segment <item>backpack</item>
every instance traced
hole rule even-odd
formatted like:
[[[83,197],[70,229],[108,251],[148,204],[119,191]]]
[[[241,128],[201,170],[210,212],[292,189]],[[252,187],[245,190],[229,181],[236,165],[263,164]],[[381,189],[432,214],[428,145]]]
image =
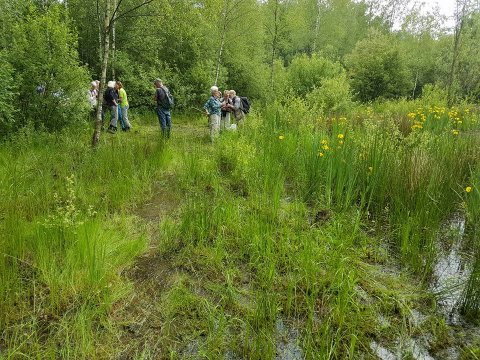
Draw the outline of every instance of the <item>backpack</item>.
[[[237,96],[240,98],[240,108],[245,114],[249,113],[250,109],[250,103],[248,98],[246,97]]]
[[[161,86],[162,90],[164,91],[166,96],[166,100],[162,105],[164,108],[169,109],[174,106],[174,99],[167,87]]]

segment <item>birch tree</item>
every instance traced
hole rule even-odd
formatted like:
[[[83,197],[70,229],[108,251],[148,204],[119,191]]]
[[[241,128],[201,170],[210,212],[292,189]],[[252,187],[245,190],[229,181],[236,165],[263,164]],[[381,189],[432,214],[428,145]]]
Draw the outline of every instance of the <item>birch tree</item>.
[[[106,87],[106,78],[110,52],[110,40],[113,26],[118,19],[132,13],[145,6],[153,2],[155,0],[144,0],[137,4],[135,4],[123,11],[121,11],[124,0],[104,0],[103,3],[104,7],[103,26],[101,33],[101,41],[99,45],[99,53],[102,54],[101,73],[99,92],[99,100],[97,103],[95,128],[92,139],[92,145],[94,146],[98,145],[103,124],[102,117],[102,106],[101,97]],[[97,10],[100,12],[101,7],[100,2],[102,0],[97,0]]]

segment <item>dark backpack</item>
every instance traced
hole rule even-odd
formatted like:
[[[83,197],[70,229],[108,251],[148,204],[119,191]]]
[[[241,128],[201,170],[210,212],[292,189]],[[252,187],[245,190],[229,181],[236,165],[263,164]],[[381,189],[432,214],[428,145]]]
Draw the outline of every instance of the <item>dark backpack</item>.
[[[240,107],[242,111],[246,114],[249,113],[250,109],[250,103],[248,98],[246,97],[240,97],[241,102],[239,103],[241,104]]]
[[[161,89],[164,91],[165,95],[165,99],[162,104],[163,107],[167,109],[169,109],[173,107],[174,105],[174,100],[173,96],[170,92],[167,87],[162,86]]]

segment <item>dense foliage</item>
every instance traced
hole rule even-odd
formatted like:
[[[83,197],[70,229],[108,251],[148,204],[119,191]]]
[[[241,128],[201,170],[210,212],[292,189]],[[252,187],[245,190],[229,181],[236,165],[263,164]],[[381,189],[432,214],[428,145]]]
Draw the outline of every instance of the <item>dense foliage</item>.
[[[382,99],[415,98],[421,96],[425,85],[433,85],[446,89],[450,101],[462,98],[477,99],[480,95],[477,48],[480,34],[478,8],[467,2],[456,15],[453,32],[444,26],[445,20],[439,14],[422,12],[419,7],[409,7],[407,2],[396,4],[369,1],[331,0],[262,1],[248,0],[171,1],[167,0],[143,1],[137,0],[67,1],[2,0],[0,4],[2,27],[0,47],[3,66],[0,72],[3,88],[1,99],[1,128],[4,135],[31,123],[54,131],[86,117],[85,95],[90,80],[100,78],[103,39],[102,26],[107,3],[116,9],[108,32],[112,49],[106,79],[114,77],[123,82],[133,107],[151,105],[152,79],[161,76],[176,96],[178,109],[187,109],[202,103],[211,85],[216,82],[221,88],[234,88],[239,93],[254,99],[257,104],[296,97],[315,99],[313,108],[322,113],[347,109],[355,101],[367,102]],[[40,97],[35,91],[39,85],[45,90]]]

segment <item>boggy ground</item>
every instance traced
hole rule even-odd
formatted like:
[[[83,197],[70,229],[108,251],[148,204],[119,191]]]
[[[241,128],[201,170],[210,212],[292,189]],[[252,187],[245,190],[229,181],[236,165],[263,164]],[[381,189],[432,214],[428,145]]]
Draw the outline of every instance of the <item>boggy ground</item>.
[[[0,240],[7,257],[0,258],[0,293],[4,301],[0,303],[0,358],[151,359],[379,359],[478,358],[478,332],[450,323],[437,308],[437,302],[427,286],[432,273],[421,272],[426,242],[417,234],[426,235],[431,224],[420,217],[393,217],[400,206],[411,201],[420,216],[431,208],[431,199],[445,216],[454,206],[438,195],[465,180],[463,171],[475,162],[473,139],[452,136],[449,129],[439,135],[420,133],[404,138],[395,131],[387,140],[383,127],[393,125],[376,121],[356,129],[338,123],[316,133],[295,123],[280,123],[296,117],[276,112],[270,119],[251,114],[247,128],[235,133],[225,133],[211,145],[205,118],[174,118],[173,139],[163,144],[156,120],[147,118],[130,133],[104,134],[101,145],[94,153],[88,146],[89,129],[74,137],[32,133],[23,135],[2,151],[0,220],[4,236]],[[405,194],[390,185],[406,173],[408,180]],[[449,184],[437,183],[438,178],[423,181],[432,172],[443,179],[450,173]],[[367,203],[364,189],[372,190],[368,211],[361,207]],[[448,159],[447,166],[437,166],[436,156]],[[417,199],[428,188],[429,197]]]
[[[424,359],[474,359],[478,339],[470,333],[449,326],[436,310],[435,298],[416,282],[415,277],[403,271],[391,254],[378,223],[363,220],[358,224],[353,212],[343,216],[315,205],[303,206],[287,193],[281,195],[279,213],[272,215],[259,210],[262,200],[255,201],[249,191],[232,176],[233,170],[219,152],[224,144],[210,144],[202,123],[177,125],[169,145],[173,158],[167,169],[153,185],[150,198],[133,211],[148,226],[149,247],[122,275],[134,286],[130,296],[115,307],[111,317],[118,331],[117,359],[160,359],[174,358],[197,359],[281,359],[288,360],[310,358],[395,359],[399,358]],[[235,238],[238,228],[228,229],[228,224],[245,221],[243,211],[253,214],[253,218],[277,216],[285,227],[312,237],[332,237],[355,228],[353,238],[345,244],[330,243],[322,256],[327,258],[338,245],[340,256],[332,261],[317,259],[315,276],[308,281],[324,281],[322,293],[309,289],[306,277],[296,283],[291,279],[299,269],[288,269],[288,260],[275,259],[275,275],[265,281],[260,266]],[[281,243],[289,234],[287,230],[266,231]],[[185,216],[204,216],[191,227]],[[337,262],[344,261],[357,269],[353,274]],[[238,134],[224,134],[227,143],[238,140]],[[344,272],[345,279],[336,279],[335,271]],[[196,165],[186,160],[193,151]],[[303,245],[296,243],[290,250],[295,251]],[[209,167],[208,160],[217,162],[214,168]],[[307,303],[313,299],[311,311]],[[313,248],[306,252],[321,251]]]

